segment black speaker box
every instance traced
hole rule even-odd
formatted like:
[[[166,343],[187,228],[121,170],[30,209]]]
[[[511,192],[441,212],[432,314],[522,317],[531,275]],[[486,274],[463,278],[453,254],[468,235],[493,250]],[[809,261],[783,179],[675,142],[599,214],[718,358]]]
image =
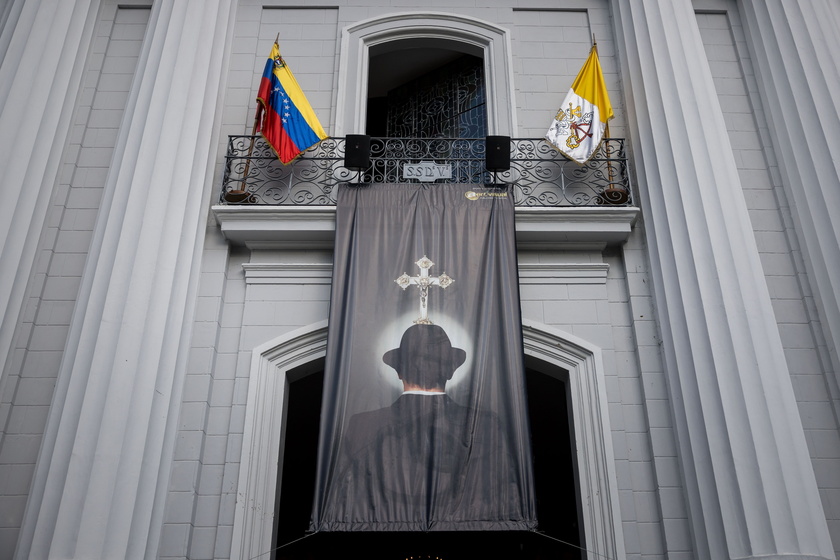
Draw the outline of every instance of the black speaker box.
[[[510,168],[510,146],[511,138],[507,136],[486,136],[485,166],[488,171],[494,172],[505,171]]]
[[[348,169],[360,171],[370,168],[370,136],[366,135],[351,134],[346,136],[345,141],[345,151],[344,166]]]

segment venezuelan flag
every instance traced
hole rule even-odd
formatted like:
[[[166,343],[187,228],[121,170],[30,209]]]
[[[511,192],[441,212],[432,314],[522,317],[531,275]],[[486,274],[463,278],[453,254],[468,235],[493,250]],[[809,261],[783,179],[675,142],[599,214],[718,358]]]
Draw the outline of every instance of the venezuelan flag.
[[[257,97],[257,112],[254,130],[263,136],[284,164],[288,164],[295,159],[304,151],[327,136],[314,112],[288,66],[280,55],[278,43],[275,41],[263,73]]]

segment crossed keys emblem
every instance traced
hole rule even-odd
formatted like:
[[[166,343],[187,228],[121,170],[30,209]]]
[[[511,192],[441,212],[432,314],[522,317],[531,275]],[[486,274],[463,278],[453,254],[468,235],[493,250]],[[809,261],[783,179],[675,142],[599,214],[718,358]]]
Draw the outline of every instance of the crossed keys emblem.
[[[440,275],[435,277],[430,276],[429,269],[435,264],[429,259],[425,255],[415,263],[419,267],[420,271],[418,276],[410,276],[406,273],[404,273],[394,281],[404,290],[412,285],[418,286],[420,293],[420,317],[412,322],[416,324],[434,324],[428,317],[428,291],[430,286],[438,286],[444,289],[455,281],[444,272]]]
[[[591,131],[592,125],[592,113],[582,113],[581,106],[574,107],[570,102],[568,111],[559,110],[557,117],[560,121],[567,119],[571,132],[566,139],[566,146],[572,149],[577,148],[587,138],[591,138],[593,135]]]

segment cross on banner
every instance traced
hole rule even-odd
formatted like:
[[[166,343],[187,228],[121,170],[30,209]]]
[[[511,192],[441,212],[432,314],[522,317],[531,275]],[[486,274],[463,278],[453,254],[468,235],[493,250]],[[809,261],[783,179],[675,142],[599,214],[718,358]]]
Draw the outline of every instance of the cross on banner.
[[[420,317],[412,322],[416,324],[434,324],[428,318],[428,307],[427,303],[428,291],[429,286],[438,286],[445,289],[455,281],[444,272],[440,275],[436,277],[429,276],[429,269],[435,264],[425,255],[415,263],[420,269],[419,276],[410,276],[406,273],[404,273],[394,281],[404,290],[411,285],[415,285],[419,287],[420,291]]]

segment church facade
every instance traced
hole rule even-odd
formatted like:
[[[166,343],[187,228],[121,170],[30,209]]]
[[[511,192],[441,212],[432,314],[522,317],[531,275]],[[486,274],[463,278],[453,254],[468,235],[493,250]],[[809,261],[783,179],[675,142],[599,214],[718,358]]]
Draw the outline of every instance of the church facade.
[[[312,6],[290,0],[10,0],[0,3],[0,166],[4,171],[0,224],[0,558],[281,558],[285,544],[319,538],[305,533],[311,499],[296,477],[308,471],[327,339],[335,216],[330,197],[311,203],[294,197],[301,174],[270,183],[280,203],[267,194],[254,204],[224,198],[225,180],[243,171],[230,161],[233,139],[251,136],[260,76],[274,37],[331,140],[357,134],[415,136],[376,118],[384,99],[410,93],[419,75],[479,75],[481,125],[467,136],[497,135],[540,142],[595,40],[615,114],[609,136],[622,141],[630,193],[621,204],[517,204],[516,228],[524,362],[529,373],[538,506],[543,538],[555,537],[558,557],[627,559],[837,558],[840,542],[840,169],[833,152],[840,141],[840,7],[829,0],[579,0],[449,1],[341,0]]]

